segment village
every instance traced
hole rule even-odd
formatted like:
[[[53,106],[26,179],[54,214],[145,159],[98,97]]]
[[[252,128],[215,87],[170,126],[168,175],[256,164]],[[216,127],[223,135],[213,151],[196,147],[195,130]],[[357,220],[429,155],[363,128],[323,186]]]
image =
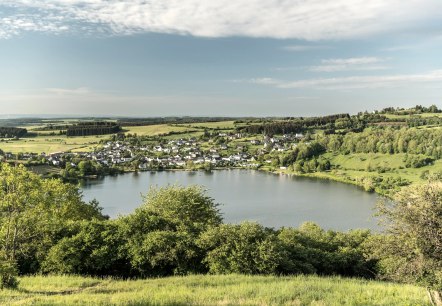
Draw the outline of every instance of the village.
[[[37,164],[45,164],[61,168],[78,166],[79,161],[90,161],[105,167],[116,167],[140,170],[177,169],[210,169],[234,167],[239,168],[258,168],[264,163],[271,163],[270,159],[262,159],[271,152],[283,152],[293,149],[304,138],[304,134],[288,134],[276,137],[249,135],[243,135],[239,133],[218,133],[207,139],[201,139],[194,137],[167,140],[162,138],[158,141],[151,141],[144,143],[137,141],[132,137],[126,137],[120,140],[107,140],[90,152],[61,152],[23,153],[15,154],[3,152],[3,160],[15,160]]]

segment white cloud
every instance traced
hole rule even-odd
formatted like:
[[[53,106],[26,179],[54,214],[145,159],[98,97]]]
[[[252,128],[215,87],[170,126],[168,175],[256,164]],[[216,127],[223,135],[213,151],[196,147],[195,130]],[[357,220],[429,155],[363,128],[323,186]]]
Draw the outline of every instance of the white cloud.
[[[265,85],[276,85],[280,82],[272,78],[265,77],[263,78],[255,78],[250,80],[250,83]]]
[[[205,0],[66,0],[3,0],[0,7],[6,8],[3,13],[6,17],[21,21],[11,27],[1,22],[0,37],[8,37],[22,31],[56,31],[62,26],[68,26],[71,31],[108,31],[115,34],[127,34],[147,32],[172,33],[205,37],[246,36],[254,37],[291,38],[311,40],[351,38],[385,32],[411,29],[428,24],[432,20],[438,20],[442,15],[442,2],[438,0],[350,0],[300,0],[296,1],[284,0]],[[33,23],[25,24],[28,19],[33,19]],[[293,52],[303,47],[294,47]]]
[[[298,52],[310,51],[319,50],[330,49],[330,47],[329,46],[321,45],[289,45],[282,48],[287,51]]]
[[[386,60],[375,57],[352,57],[354,58],[334,59],[326,59],[322,60],[322,65],[314,66],[310,67],[309,70],[315,72],[326,72],[349,71],[366,71],[381,70],[389,68],[384,65],[379,65]]]
[[[321,61],[325,64],[340,65],[354,65],[369,64],[378,63],[383,61],[384,60],[376,57],[352,57],[354,58],[334,59],[325,59]]]
[[[49,32],[57,34],[66,31],[70,28],[59,19],[48,16],[46,17],[48,18],[40,19],[38,15],[33,15],[19,14],[17,15],[9,16],[0,18],[0,38],[11,38],[11,37],[19,34],[24,31],[30,31]]]
[[[426,73],[418,74],[408,74],[386,75],[338,77],[334,78],[325,78],[307,79],[292,81],[285,81],[269,78],[264,78],[265,82],[259,82],[255,81],[263,79],[255,79],[249,80],[250,83],[273,86],[279,88],[283,88],[287,89],[292,88],[303,88],[318,89],[337,90],[377,88],[383,88],[400,87],[427,84],[432,84],[442,81],[442,70],[435,70]]]

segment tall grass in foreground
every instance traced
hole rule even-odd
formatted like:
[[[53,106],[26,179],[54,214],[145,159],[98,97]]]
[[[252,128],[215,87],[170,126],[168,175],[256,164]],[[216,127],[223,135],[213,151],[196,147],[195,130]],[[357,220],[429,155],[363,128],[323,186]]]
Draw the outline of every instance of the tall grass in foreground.
[[[21,277],[20,282],[20,289],[15,291],[11,290],[0,291],[0,305],[90,305],[246,305],[426,305],[430,305],[424,288],[414,286],[363,280],[334,277],[300,276],[289,277],[232,275],[220,276],[209,276],[198,275],[194,276],[138,280],[122,280],[91,278],[76,276],[43,276]]]

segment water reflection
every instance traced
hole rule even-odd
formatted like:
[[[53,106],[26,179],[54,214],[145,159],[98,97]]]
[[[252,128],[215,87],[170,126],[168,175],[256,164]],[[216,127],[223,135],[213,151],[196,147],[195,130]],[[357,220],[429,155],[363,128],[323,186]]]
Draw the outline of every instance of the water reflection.
[[[376,220],[372,217],[374,204],[377,200],[377,196],[363,191],[357,187],[331,181],[270,174],[257,171],[237,170],[223,170],[210,172],[198,171],[189,172],[183,171],[143,172],[136,174],[131,173],[117,176],[110,176],[99,180],[87,181],[82,188],[86,200],[97,199],[104,208],[104,212],[112,217],[131,212],[142,203],[141,194],[147,193],[151,185],[164,186],[171,184],[189,185],[194,184],[202,185],[207,189],[210,196],[220,203],[225,222],[236,223],[245,220],[253,220],[270,227],[297,226],[305,221],[313,221],[325,228],[344,230],[355,228],[377,228]]]

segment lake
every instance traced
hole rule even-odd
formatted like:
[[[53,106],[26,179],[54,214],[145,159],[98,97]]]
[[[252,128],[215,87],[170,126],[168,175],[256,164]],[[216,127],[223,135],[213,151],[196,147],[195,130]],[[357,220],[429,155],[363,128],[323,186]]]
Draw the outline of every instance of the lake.
[[[379,197],[375,194],[368,193],[357,187],[341,183],[326,180],[271,174],[259,171],[249,170],[220,170],[211,172],[166,171],[152,172],[130,173],[114,176],[108,176],[101,179],[88,181],[82,185],[82,189],[85,200],[89,201],[96,198],[104,209],[104,213],[113,218],[133,212],[142,202],[141,194],[147,193],[150,185],[163,186],[176,183],[185,186],[193,184],[203,185],[215,202],[221,204],[220,208],[226,223],[238,223],[245,220],[256,221],[268,227],[297,226],[306,221],[312,221],[327,229],[344,230],[359,228],[378,229],[377,221],[372,217],[374,206]]]

